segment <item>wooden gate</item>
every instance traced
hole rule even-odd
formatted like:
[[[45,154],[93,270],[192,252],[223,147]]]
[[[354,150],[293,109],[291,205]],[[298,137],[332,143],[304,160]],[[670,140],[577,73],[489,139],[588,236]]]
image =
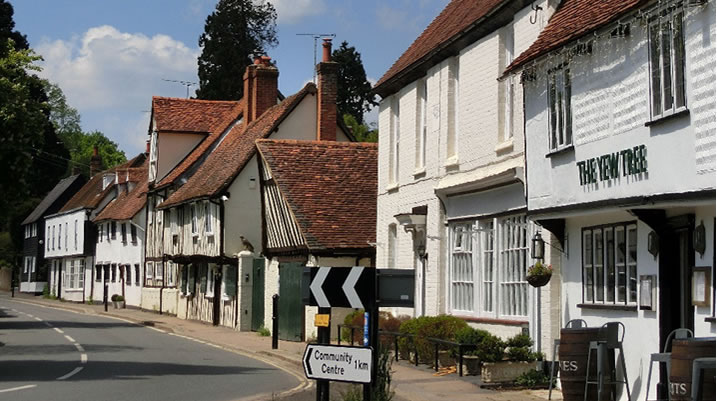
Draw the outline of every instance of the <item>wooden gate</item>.
[[[264,305],[265,287],[265,259],[263,258],[253,259],[253,270],[252,275],[253,279],[252,284],[252,312],[251,331],[258,331],[264,324],[264,319],[265,309]]]
[[[304,330],[304,307],[301,294],[301,282],[303,270],[303,264],[294,262],[292,263],[279,263],[279,292],[280,296],[279,305],[279,338],[283,340],[294,341],[302,341]]]

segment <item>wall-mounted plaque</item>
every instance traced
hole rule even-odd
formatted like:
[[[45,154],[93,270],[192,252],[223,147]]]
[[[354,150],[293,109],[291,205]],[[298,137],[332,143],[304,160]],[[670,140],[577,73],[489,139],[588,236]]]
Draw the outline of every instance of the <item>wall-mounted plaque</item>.
[[[639,301],[640,300],[639,306],[640,310],[647,310],[652,311],[656,310],[656,275],[640,275]]]
[[[697,266],[692,268],[692,304],[696,306],[710,306],[711,272],[711,267],[699,267]]]

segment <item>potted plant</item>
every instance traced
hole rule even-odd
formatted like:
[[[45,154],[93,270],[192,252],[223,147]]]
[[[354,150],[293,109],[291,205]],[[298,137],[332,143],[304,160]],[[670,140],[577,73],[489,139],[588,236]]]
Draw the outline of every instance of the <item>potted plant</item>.
[[[115,309],[119,309],[122,305],[123,308],[124,298],[124,297],[118,294],[114,294],[111,296],[111,300]]]
[[[526,280],[531,286],[536,287],[541,287],[545,285],[549,282],[552,275],[552,265],[546,265],[541,261],[537,261],[536,263],[529,267],[526,276]]]
[[[486,354],[481,372],[481,379],[483,383],[490,384],[501,384],[514,382],[517,378],[525,373],[536,369],[536,360],[542,358],[542,354],[531,351],[533,342],[527,334],[519,334],[505,342],[501,342],[501,352],[498,352],[499,347],[490,348]]]

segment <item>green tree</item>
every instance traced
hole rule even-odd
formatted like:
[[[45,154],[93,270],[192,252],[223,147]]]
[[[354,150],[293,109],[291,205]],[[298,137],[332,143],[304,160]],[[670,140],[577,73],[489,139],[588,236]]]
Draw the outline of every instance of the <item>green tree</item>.
[[[44,85],[48,98],[48,102],[50,110],[50,119],[58,135],[62,140],[66,136],[76,134],[82,132],[81,125],[81,118],[79,112],[74,108],[69,105],[62,89],[58,85],[44,80]]]
[[[95,131],[87,133],[83,133],[78,139],[76,143],[71,144],[70,151],[73,165],[80,167],[80,172],[88,176],[90,160],[95,146],[98,148],[98,153],[102,160],[102,170],[107,169],[128,161],[125,154],[122,150],[121,151],[116,143],[108,138],[101,131]]]
[[[8,38],[13,40],[13,48],[16,50],[29,50],[29,45],[26,36],[15,30],[14,31],[15,23],[13,20],[14,11],[12,5],[4,0],[0,0],[0,57],[4,56],[6,51],[4,44]]]
[[[252,61],[252,56],[263,55],[267,48],[275,47],[278,43],[276,36],[276,10],[270,2],[256,2],[252,0],[220,0],[214,12],[206,18],[204,33],[199,36],[199,46],[203,49],[198,61],[199,88],[196,93],[197,98],[211,100],[240,100],[243,95],[243,76],[245,69]]]
[[[363,118],[364,112],[369,111],[372,107],[378,104],[375,100],[375,96],[370,93],[372,88],[367,79],[360,53],[356,51],[355,47],[349,46],[347,42],[343,41],[339,48],[335,49],[332,54],[332,60],[339,64],[338,76],[337,99],[337,107],[340,114],[351,114],[359,124],[363,124]]]
[[[374,127],[364,124],[360,123],[356,121],[355,117],[350,114],[343,114],[343,120],[345,124],[352,132],[354,136],[358,142],[378,142],[378,130]]]

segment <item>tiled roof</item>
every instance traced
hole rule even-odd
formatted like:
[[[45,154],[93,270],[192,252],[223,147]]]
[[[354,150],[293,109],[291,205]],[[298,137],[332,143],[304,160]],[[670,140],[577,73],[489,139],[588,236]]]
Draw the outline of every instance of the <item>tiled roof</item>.
[[[141,167],[128,169],[119,172],[120,183],[126,183],[127,172],[129,172],[129,182],[133,182],[137,185],[129,192],[123,192],[106,206],[94,219],[95,222],[106,220],[128,220],[135,216],[144,206],[146,202],[146,196],[148,188],[148,184],[147,180],[148,174],[148,162],[145,162]]]
[[[221,104],[232,103],[232,108],[217,107],[217,110],[222,110],[221,117],[217,119],[208,127],[209,131],[207,131],[209,135],[202,140],[181,162],[156,184],[155,188],[161,188],[172,184],[175,180],[195,163],[220,137],[223,132],[236,120],[242,115],[243,109],[243,103],[239,101],[231,102],[220,102]],[[205,103],[214,101],[203,101],[193,100],[193,104],[197,105],[200,112],[205,109]],[[183,119],[181,115],[176,116],[179,120]],[[192,114],[196,113],[193,110]]]
[[[616,20],[622,16],[648,2],[650,0],[563,0],[559,7],[549,21],[548,25],[543,29],[534,43],[514,60],[506,69],[504,74],[508,74],[528,62],[564,45]]]
[[[187,132],[195,132],[209,133],[216,129],[217,124],[225,119],[226,114],[230,112],[242,102],[238,101],[216,101],[160,97],[156,96],[152,98],[152,114],[158,131]]]
[[[425,57],[445,43],[467,30],[477,21],[486,16],[492,11],[507,0],[452,0],[398,59],[379,80],[373,88],[377,88]]]
[[[310,250],[347,249],[371,248],[370,243],[375,242],[377,185],[377,144],[321,141],[275,140],[258,140],[257,146],[282,194],[292,211]]]
[[[102,187],[104,174],[115,173],[116,170],[125,170],[128,168],[136,167],[144,163],[147,156],[143,153],[123,164],[96,174],[61,208],[59,212],[64,212],[79,208],[96,208],[103,198],[113,190],[113,186],[109,185],[103,191]]]
[[[84,182],[84,178],[80,175],[74,175],[69,177],[62,179],[43,199],[33,211],[21,224],[24,225],[37,221],[43,215],[61,195],[76,182]]]
[[[256,152],[255,141],[269,136],[283,119],[292,111],[307,94],[317,92],[314,83],[308,83],[297,93],[284,99],[281,103],[270,108],[246,127],[242,124],[235,125],[221,143],[184,185],[166,199],[159,207],[164,208],[195,199],[215,196],[229,184]]]

